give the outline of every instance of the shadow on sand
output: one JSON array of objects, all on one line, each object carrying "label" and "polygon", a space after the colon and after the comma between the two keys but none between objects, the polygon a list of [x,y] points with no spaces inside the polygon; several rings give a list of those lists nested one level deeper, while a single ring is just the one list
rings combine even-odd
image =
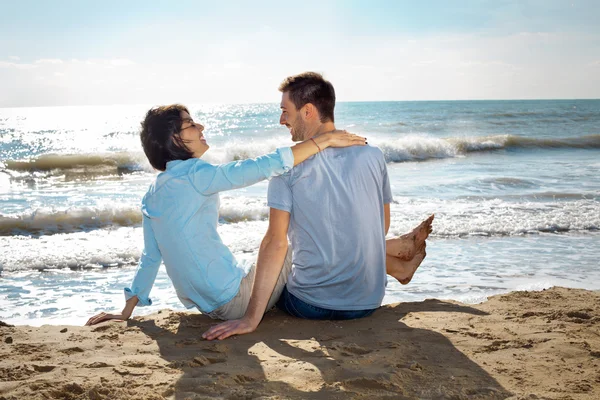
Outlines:
[{"label": "shadow on sand", "polygon": [[278,310],[267,314],[256,332],[222,341],[209,342],[201,338],[201,334],[216,322],[203,315],[169,312],[164,312],[152,319],[139,318],[128,322],[157,342],[162,357],[173,367],[184,372],[176,384],[174,398],[181,399],[224,398],[229,399],[247,398],[320,399],[376,398],[405,399],[503,399],[512,395],[479,366],[462,353],[443,335],[429,330],[412,328],[401,321],[410,312],[454,312],[488,315],[472,307],[435,300],[428,300],[423,302],[403,303],[396,306],[385,306],[368,318],[350,321],[305,321],[288,316]]}]

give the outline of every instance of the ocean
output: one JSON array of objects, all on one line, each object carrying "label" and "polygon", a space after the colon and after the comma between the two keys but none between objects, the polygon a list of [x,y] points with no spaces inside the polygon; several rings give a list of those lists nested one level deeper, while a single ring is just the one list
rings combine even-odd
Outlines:
[{"label": "ocean", "polygon": [[[390,236],[406,232],[432,213],[436,215],[424,262],[409,285],[403,286],[390,277],[384,302],[417,301],[429,298],[452,299],[475,304],[491,295],[517,290],[541,290],[555,285],[600,290],[600,100],[546,100],[524,101],[353,102],[336,105],[336,126],[367,137],[369,142],[384,150],[394,197]],[[0,320],[14,324],[84,324],[93,313],[121,309],[124,303],[122,288],[131,283],[142,248],[140,201],[155,175],[141,149],[138,128],[149,106],[0,108]],[[188,105],[195,120],[205,125],[205,135],[212,148],[204,156],[209,162],[221,163],[260,155],[291,143],[287,128],[279,126],[279,104],[232,105]],[[221,194],[220,235],[239,260],[254,260],[267,224],[268,209],[266,205],[267,181],[251,187]],[[162,266],[151,294],[154,305],[135,309],[136,316],[167,308],[183,310]]]}]

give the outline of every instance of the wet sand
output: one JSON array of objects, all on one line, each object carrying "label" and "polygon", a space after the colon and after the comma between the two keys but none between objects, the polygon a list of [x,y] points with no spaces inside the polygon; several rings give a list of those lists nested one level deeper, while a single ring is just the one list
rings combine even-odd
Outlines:
[{"label": "wet sand", "polygon": [[199,314],[164,311],[125,322],[110,322],[92,327],[59,326],[13,327],[0,323],[0,399],[279,399],[506,399],[600,399],[600,293],[575,289],[553,288],[540,292],[517,292],[493,297],[483,304],[467,305],[449,301],[431,300],[385,306],[366,319],[351,321],[302,321],[276,311],[268,314],[256,332],[219,342],[201,340],[201,333],[216,322]]}]

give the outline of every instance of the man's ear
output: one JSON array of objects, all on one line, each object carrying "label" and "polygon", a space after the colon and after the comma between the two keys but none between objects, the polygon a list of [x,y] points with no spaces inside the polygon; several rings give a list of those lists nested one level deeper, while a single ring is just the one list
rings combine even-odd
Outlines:
[{"label": "man's ear", "polygon": [[304,114],[305,120],[310,120],[319,119],[318,111],[315,106],[311,103],[307,103],[303,108],[304,108],[303,112]]}]

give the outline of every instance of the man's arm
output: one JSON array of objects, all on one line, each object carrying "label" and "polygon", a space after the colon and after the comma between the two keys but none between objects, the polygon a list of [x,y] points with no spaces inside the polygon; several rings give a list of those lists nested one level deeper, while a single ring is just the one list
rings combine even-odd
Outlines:
[{"label": "man's arm", "polygon": [[391,221],[390,208],[390,204],[388,203],[386,204],[384,204],[384,214],[385,228],[384,235],[387,235],[388,232],[390,227]]},{"label": "man's arm", "polygon": [[216,339],[221,340],[230,336],[253,332],[260,323],[282,269],[288,246],[287,233],[291,214],[271,207],[268,229],[264,237],[259,250],[255,279],[249,304],[243,319],[227,321],[213,327],[203,334],[203,338],[210,340]]}]

